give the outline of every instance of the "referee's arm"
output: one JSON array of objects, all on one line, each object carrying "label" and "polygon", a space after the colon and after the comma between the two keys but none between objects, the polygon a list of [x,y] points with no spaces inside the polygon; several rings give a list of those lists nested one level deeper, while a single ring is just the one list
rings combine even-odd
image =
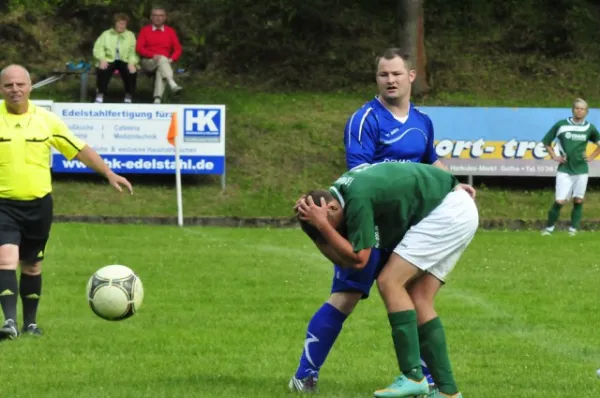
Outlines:
[{"label": "referee's arm", "polygon": [[49,121],[52,125],[52,133],[51,144],[69,160],[75,157],[84,164],[106,178],[112,186],[120,192],[124,191],[121,186],[125,186],[132,195],[134,191],[129,181],[123,177],[115,173],[109,168],[101,157],[93,149],[80,139],[74,135],[63,121],[53,114],[48,114]]},{"label": "referee's arm", "polygon": [[109,183],[116,189],[122,193],[122,189],[121,185],[124,185],[128,189],[131,194],[133,194],[133,189],[129,181],[123,177],[118,175],[111,170],[100,156],[92,148],[86,145],[77,153],[76,158],[87,166],[108,179]]}]

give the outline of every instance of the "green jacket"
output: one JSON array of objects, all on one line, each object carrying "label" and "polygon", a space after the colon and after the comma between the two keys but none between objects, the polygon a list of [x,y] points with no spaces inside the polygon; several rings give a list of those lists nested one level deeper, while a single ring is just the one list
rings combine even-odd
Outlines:
[{"label": "green jacket", "polygon": [[121,60],[130,64],[139,65],[139,58],[135,50],[136,44],[136,38],[133,32],[126,30],[122,33],[118,33],[112,28],[105,31],[99,36],[94,45],[93,51],[93,55],[96,60],[96,66],[98,65],[100,60],[105,60],[108,62],[114,62],[116,58],[117,39],[120,38],[119,43],[119,50],[120,60]]}]

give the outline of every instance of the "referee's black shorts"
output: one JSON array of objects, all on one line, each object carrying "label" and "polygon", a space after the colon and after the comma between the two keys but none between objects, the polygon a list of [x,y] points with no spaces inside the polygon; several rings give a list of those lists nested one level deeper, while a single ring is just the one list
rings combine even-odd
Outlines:
[{"label": "referee's black shorts", "polygon": [[42,198],[26,201],[0,198],[0,245],[9,244],[14,244],[19,246],[19,260],[28,263],[34,263],[43,259],[45,252],[45,248],[49,237],[53,216],[53,202],[51,194],[48,194]]}]

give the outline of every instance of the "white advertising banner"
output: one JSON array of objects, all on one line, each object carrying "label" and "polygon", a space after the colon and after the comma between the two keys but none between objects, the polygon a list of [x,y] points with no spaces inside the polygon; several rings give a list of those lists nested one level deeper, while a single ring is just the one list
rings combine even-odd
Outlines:
[{"label": "white advertising banner", "polygon": [[[156,174],[175,173],[175,148],[168,143],[167,136],[173,112],[177,112],[179,148],[181,159],[181,174],[223,174],[225,170],[225,105],[129,104],[62,103],[53,102],[51,106],[53,111],[67,124],[74,134],[83,140],[100,154],[108,165],[117,173]],[[56,151],[52,158],[52,171],[59,173],[77,173],[92,172],[78,160],[68,160]]]},{"label": "white advertising banner", "polygon": [[49,111],[52,111],[53,100],[31,100],[31,102],[35,104],[37,106],[44,108]]}]

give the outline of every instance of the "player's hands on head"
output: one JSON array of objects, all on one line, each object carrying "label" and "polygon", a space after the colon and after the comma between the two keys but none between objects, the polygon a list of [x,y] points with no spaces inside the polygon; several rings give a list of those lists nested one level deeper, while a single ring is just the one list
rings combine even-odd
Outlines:
[{"label": "player's hands on head", "polygon": [[293,208],[293,210],[297,213],[298,213],[298,209],[301,203],[305,200],[306,196],[307,195],[302,195],[296,202]]},{"label": "player's hands on head", "polygon": [[329,222],[328,219],[328,215],[327,204],[324,198],[321,198],[320,206],[316,205],[311,195],[304,198],[299,199],[299,203],[297,207],[298,216],[300,220],[307,221],[312,225],[316,227],[322,226]]}]

